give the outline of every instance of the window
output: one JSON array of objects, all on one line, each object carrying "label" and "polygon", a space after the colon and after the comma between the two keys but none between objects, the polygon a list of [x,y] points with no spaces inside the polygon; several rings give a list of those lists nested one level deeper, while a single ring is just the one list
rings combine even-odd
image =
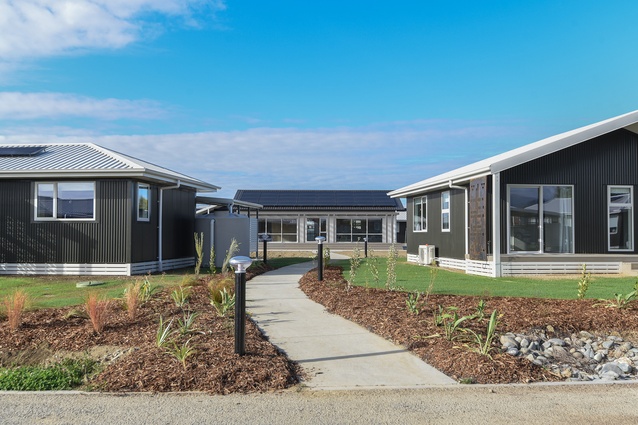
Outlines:
[{"label": "window", "polygon": [[629,251],[633,250],[633,187],[629,186],[608,186],[608,247],[610,251]]},{"label": "window", "polygon": [[137,187],[137,221],[150,221],[150,185],[141,183],[139,183]]},{"label": "window", "polygon": [[546,253],[573,253],[573,190],[572,186],[550,186],[536,185],[534,186],[514,186],[508,187],[509,216],[508,220],[509,252]]},{"label": "window", "polygon": [[259,219],[258,230],[259,234],[267,233],[272,236],[272,242],[284,242],[288,243],[290,242],[297,243],[297,219],[278,218]]},{"label": "window", "polygon": [[322,236],[327,238],[327,218],[306,218],[306,242],[314,242],[316,237]]},{"label": "window", "polygon": [[446,191],[441,193],[441,227],[442,231],[450,232],[450,191]]},{"label": "window", "polygon": [[46,182],[46,183],[35,183],[35,220],[94,220],[95,200],[95,182]]},{"label": "window", "polygon": [[413,231],[427,231],[427,196],[422,196],[424,197],[415,198],[413,208]]},{"label": "window", "polygon": [[363,238],[368,238],[368,242],[383,242],[383,220],[380,218],[371,218],[367,219],[363,218],[358,218],[346,219],[342,218],[336,220],[336,242],[363,242]]}]

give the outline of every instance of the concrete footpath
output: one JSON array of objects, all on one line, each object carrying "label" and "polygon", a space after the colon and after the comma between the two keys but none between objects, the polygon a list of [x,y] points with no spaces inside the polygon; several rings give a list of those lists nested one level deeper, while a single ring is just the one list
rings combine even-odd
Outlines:
[{"label": "concrete footpath", "polygon": [[303,385],[320,390],[387,388],[416,388],[424,386],[455,385],[455,381],[424,362],[405,349],[394,344],[339,316],[328,313],[322,306],[308,299],[298,286],[298,282],[302,275],[315,266],[311,262],[282,268],[251,279],[247,284],[247,309],[253,319],[268,337],[271,342],[283,350],[293,360],[299,363],[309,375]]}]

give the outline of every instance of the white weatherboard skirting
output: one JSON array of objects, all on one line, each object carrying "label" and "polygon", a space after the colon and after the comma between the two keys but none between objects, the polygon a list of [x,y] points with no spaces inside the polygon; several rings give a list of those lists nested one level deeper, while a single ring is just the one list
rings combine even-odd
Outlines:
[{"label": "white weatherboard skirting", "polygon": [[[0,263],[0,275],[91,275],[104,276],[111,275],[128,276],[138,274],[143,274],[160,271],[159,261],[152,261],[150,262],[127,264],[73,264],[27,263]],[[167,270],[188,267],[195,264],[195,260],[192,256],[185,258],[164,260],[162,266],[162,270]]]},{"label": "white weatherboard skirting", "polygon": [[[502,276],[529,275],[556,274],[578,274],[582,273],[583,262],[502,262],[501,269]],[[494,276],[494,270],[495,266],[493,262],[483,261],[464,260],[448,258],[436,258],[441,267],[463,270],[468,274],[487,276]],[[596,274],[621,274],[622,262],[585,262],[587,271]],[[418,263],[418,255],[413,255],[409,254],[407,258],[408,262]]]}]

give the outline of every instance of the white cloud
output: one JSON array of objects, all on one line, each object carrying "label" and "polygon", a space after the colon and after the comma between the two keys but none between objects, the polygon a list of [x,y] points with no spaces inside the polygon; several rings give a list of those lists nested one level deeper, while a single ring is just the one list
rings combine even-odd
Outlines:
[{"label": "white cloud", "polygon": [[33,93],[11,92],[0,92],[0,119],[9,120],[19,120],[66,117],[87,117],[108,120],[133,118],[138,119],[155,119],[160,118],[166,114],[157,102],[142,100],[101,99],[62,93]]},{"label": "white cloud", "polygon": [[159,15],[182,18],[187,25],[198,24],[193,15],[203,12],[213,16],[214,12],[225,8],[223,0],[18,0],[0,0],[0,61],[10,62],[25,59],[56,55],[83,49],[104,48],[118,49],[139,39],[151,23],[151,17]]},{"label": "white cloud", "polygon": [[238,131],[153,135],[92,135],[61,132],[59,136],[39,133],[0,136],[0,143],[87,142],[92,142],[201,179],[223,187],[219,195],[232,197],[237,189],[263,188],[282,189],[395,189],[460,166],[512,148],[523,136],[524,128],[506,123],[423,122],[386,125],[359,128],[351,127],[310,129],[279,128],[260,128]]}]

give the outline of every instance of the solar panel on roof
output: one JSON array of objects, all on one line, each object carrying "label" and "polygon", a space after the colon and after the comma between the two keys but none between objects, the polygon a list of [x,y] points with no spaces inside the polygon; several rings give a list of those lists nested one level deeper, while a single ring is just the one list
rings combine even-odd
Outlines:
[{"label": "solar panel on roof", "polygon": [[0,147],[0,156],[5,157],[28,156],[34,156],[42,152],[46,148],[42,146],[25,146],[23,147]]}]

